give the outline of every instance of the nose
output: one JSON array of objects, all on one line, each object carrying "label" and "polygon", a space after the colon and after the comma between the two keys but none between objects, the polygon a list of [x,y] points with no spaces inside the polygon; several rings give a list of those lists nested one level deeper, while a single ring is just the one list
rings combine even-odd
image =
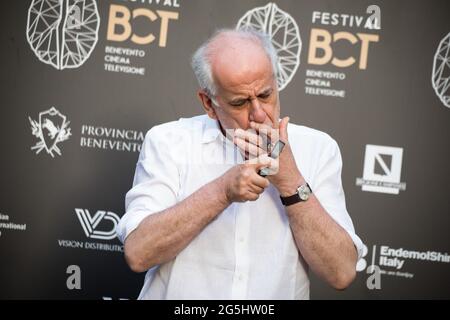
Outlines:
[{"label": "nose", "polygon": [[249,115],[250,121],[253,121],[259,123],[264,123],[265,120],[267,116],[262,106],[258,100],[259,99],[252,99],[251,102],[250,111]]}]

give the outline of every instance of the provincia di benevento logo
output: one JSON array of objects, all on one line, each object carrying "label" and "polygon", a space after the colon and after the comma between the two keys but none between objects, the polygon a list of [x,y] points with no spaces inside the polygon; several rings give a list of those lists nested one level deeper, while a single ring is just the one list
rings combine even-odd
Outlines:
[{"label": "provincia di benevento logo", "polygon": [[[69,126],[70,122],[64,114],[60,112],[57,108],[52,107],[39,113],[37,118],[28,117],[31,128],[31,133],[38,140],[30,149],[37,154],[48,153],[52,158],[62,155],[62,148],[61,143],[66,141],[72,136],[72,132]],[[80,129],[79,146],[84,149],[104,150],[139,153],[145,136],[144,132],[133,129],[111,128],[93,124],[81,124]]]},{"label": "provincia di benevento logo", "polygon": [[71,135],[71,130],[69,127],[70,122],[66,120],[66,116],[59,112],[55,107],[51,107],[50,109],[40,112],[37,120],[33,120],[30,116],[29,121],[31,125],[32,134],[39,140],[35,145],[30,148],[38,154],[44,150],[52,157],[56,155],[61,155],[61,150],[58,145],[60,143],[66,140],[68,140]]}]

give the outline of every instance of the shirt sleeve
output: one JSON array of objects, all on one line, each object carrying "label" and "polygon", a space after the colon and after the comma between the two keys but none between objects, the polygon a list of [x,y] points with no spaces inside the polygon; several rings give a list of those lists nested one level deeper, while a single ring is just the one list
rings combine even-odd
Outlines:
[{"label": "shirt sleeve", "polygon": [[143,219],[152,214],[166,209],[176,204],[179,190],[179,171],[175,162],[170,152],[170,141],[167,140],[171,135],[157,126],[148,131],[144,140],[136,167],[132,188],[127,193],[125,197],[125,213],[121,219],[117,227],[117,236],[123,244],[128,235],[137,228]]},{"label": "shirt sleeve", "polygon": [[313,192],[324,208],[330,215],[349,235],[357,249],[358,259],[362,258],[363,244],[360,238],[356,235],[353,223],[347,211],[346,206],[345,196],[342,184],[341,176],[342,166],[342,159],[340,151],[336,141],[330,138],[332,143],[328,144],[320,160],[318,170],[312,185],[311,186]]}]

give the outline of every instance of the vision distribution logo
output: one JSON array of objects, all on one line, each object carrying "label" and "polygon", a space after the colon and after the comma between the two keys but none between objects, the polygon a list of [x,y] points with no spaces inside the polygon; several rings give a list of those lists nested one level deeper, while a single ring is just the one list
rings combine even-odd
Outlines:
[{"label": "vision distribution logo", "polygon": [[[77,208],[75,210],[78,218],[87,238],[94,238],[96,239],[109,240],[113,239],[117,236],[115,231],[120,219],[115,213],[102,210],[97,211],[95,215],[92,217],[89,211],[90,210]],[[110,221],[112,226],[108,231],[101,230],[97,230],[99,223],[106,220]]]},{"label": "vision distribution logo", "polygon": [[[111,211],[103,210],[97,210],[93,216],[90,212],[89,209],[75,208],[75,215],[78,219],[80,226],[80,231],[83,231],[86,238],[91,239],[97,239],[107,241],[105,242],[94,242],[90,240],[86,241],[82,241],[73,239],[58,239],[58,246],[65,248],[106,251],[119,252],[123,252],[123,246],[118,243],[116,232],[116,228],[120,220],[119,216]],[[111,243],[111,241],[117,242],[115,243]]]}]

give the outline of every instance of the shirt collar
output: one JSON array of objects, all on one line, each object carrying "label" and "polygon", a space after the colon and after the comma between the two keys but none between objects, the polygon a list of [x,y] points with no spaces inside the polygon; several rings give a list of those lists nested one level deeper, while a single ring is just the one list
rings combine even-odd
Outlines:
[{"label": "shirt collar", "polygon": [[204,115],[204,124],[202,136],[202,143],[208,143],[213,141],[217,139],[218,137],[223,136],[222,132],[221,132],[219,124],[217,120],[213,119],[211,119],[208,115]]}]

